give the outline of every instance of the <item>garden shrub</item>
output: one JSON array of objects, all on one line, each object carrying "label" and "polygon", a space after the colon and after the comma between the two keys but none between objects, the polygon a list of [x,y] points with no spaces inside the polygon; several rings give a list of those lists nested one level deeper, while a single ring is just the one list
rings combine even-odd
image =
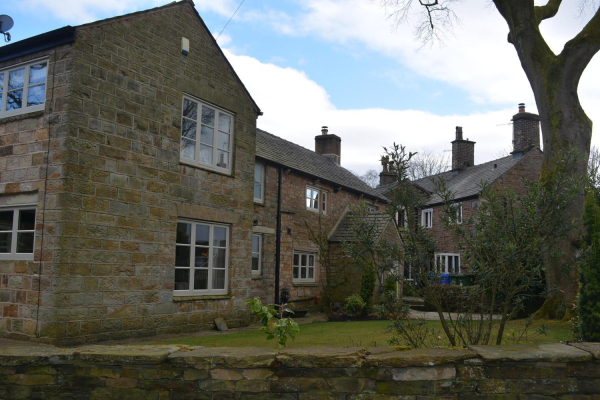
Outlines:
[{"label": "garden shrub", "polygon": [[365,307],[368,311],[371,308],[374,291],[375,291],[376,277],[375,271],[372,269],[367,269],[363,274],[362,279],[361,277],[360,296],[365,303]]},{"label": "garden shrub", "polygon": [[344,307],[347,314],[353,317],[357,317],[363,314],[366,304],[362,298],[358,295],[352,295],[347,297],[345,301]]},{"label": "garden shrub", "polygon": [[386,294],[391,292],[396,297],[398,293],[397,289],[397,285],[398,283],[396,279],[393,275],[391,275],[386,278],[384,288],[384,293]]},{"label": "garden shrub", "polygon": [[580,277],[580,284],[577,309],[579,316],[579,332],[583,340],[596,342],[600,340],[600,231],[600,208],[596,202],[593,192],[589,191],[586,200],[584,216],[584,223],[586,230],[584,237],[585,243],[588,247],[581,266]]}]

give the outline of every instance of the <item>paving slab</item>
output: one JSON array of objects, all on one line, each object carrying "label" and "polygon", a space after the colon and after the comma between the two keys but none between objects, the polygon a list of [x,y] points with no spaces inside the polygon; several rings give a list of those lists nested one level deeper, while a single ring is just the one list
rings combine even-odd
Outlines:
[{"label": "paving slab", "polygon": [[583,342],[581,343],[569,343],[569,345],[577,348],[581,350],[585,351],[589,353],[596,359],[600,359],[600,343],[587,342]]},{"label": "paving slab", "polygon": [[534,362],[542,360],[546,362],[583,362],[592,360],[592,355],[586,351],[581,350],[575,347],[558,343],[551,344],[510,345],[504,346],[468,346],[468,348],[476,352],[483,360],[490,362],[512,361],[519,362]]}]

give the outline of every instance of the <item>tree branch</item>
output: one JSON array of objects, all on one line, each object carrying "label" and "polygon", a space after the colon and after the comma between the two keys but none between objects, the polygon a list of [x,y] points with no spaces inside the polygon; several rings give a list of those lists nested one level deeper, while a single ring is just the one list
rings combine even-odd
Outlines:
[{"label": "tree branch", "polygon": [[557,13],[562,2],[562,0],[549,0],[545,6],[536,6],[535,11],[536,17],[538,21],[538,25],[544,20],[554,17]]},{"label": "tree branch", "polygon": [[572,78],[571,84],[577,85],[580,77],[587,66],[593,57],[600,49],[600,9],[598,9],[595,14],[582,30],[574,38],[567,42],[559,56],[560,59],[564,60],[567,68],[569,68]]}]

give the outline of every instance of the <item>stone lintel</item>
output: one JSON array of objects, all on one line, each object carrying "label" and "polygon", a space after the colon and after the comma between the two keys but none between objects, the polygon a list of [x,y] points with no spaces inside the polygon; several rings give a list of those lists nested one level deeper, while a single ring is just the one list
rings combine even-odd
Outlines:
[{"label": "stone lintel", "polygon": [[235,212],[221,210],[194,205],[179,203],[170,203],[170,215],[179,218],[187,218],[206,221],[222,223],[234,225],[239,223],[240,219],[240,215]]}]

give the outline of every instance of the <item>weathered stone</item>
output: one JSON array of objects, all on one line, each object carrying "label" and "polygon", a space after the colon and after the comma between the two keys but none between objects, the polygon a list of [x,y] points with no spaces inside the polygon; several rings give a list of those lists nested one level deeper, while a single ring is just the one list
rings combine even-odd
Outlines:
[{"label": "weathered stone", "polygon": [[510,346],[469,346],[470,349],[476,352],[480,357],[486,361],[517,361],[521,362],[532,361],[561,362],[576,362],[589,361],[593,358],[589,353],[571,346],[556,343],[554,344],[518,345]]},{"label": "weathered stone", "polygon": [[431,366],[452,363],[476,357],[477,356],[475,352],[468,350],[425,349],[412,350],[408,351],[397,351],[390,348],[376,351],[373,350],[371,355],[366,358],[363,365],[377,367],[392,367]]},{"label": "weathered stone", "polygon": [[426,381],[407,381],[403,382],[376,382],[376,393],[380,394],[397,395],[426,395],[433,391],[432,384]]},{"label": "weathered stone", "polygon": [[337,377],[339,378],[328,378],[327,382],[331,391],[335,392],[346,393],[361,393],[367,391],[374,391],[375,387],[375,382],[369,379],[363,378]]},{"label": "weathered stone", "polygon": [[569,345],[577,348],[581,350],[585,351],[589,353],[596,359],[600,359],[600,343],[582,342],[584,343],[569,343]]},{"label": "weathered stone", "polygon": [[238,392],[256,393],[261,392],[269,392],[271,388],[271,381],[255,381],[257,380],[250,381],[246,380],[236,381],[235,391]]},{"label": "weathered stone", "polygon": [[431,381],[436,380],[443,380],[454,379],[456,376],[456,369],[453,364],[452,366],[426,367],[419,367],[396,369],[392,369],[392,379],[395,381],[412,381],[429,380]]},{"label": "weathered stone", "polygon": [[210,371],[211,377],[211,379],[216,380],[225,380],[234,381],[243,379],[242,375],[238,372],[234,370],[222,369],[215,369]]},{"label": "weathered stone", "polygon": [[261,368],[270,367],[275,361],[277,352],[273,350],[258,348],[225,348],[216,347],[212,348],[201,348],[191,351],[174,353],[169,356],[169,361],[175,365],[181,365],[192,366],[199,369],[210,369],[222,367],[239,368]]},{"label": "weathered stone", "polygon": [[156,364],[165,361],[169,355],[182,349],[178,347],[170,345],[149,346],[151,345],[139,346],[107,346],[93,345],[79,348],[75,351],[75,355],[82,360],[97,363],[121,364],[138,363],[149,363]]},{"label": "weathered stone", "polygon": [[242,373],[244,379],[253,380],[261,380],[266,379],[272,376],[274,372],[268,369],[245,369]]},{"label": "weathered stone", "polygon": [[320,378],[282,378],[272,382],[271,389],[272,392],[303,392],[314,389],[318,389],[327,387],[327,380]]},{"label": "weathered stone", "polygon": [[366,356],[365,350],[361,348],[333,348],[324,347],[320,348],[305,348],[287,349],[283,350],[278,354],[276,359],[282,366],[296,368],[332,368],[342,366],[348,367],[361,365]]}]

